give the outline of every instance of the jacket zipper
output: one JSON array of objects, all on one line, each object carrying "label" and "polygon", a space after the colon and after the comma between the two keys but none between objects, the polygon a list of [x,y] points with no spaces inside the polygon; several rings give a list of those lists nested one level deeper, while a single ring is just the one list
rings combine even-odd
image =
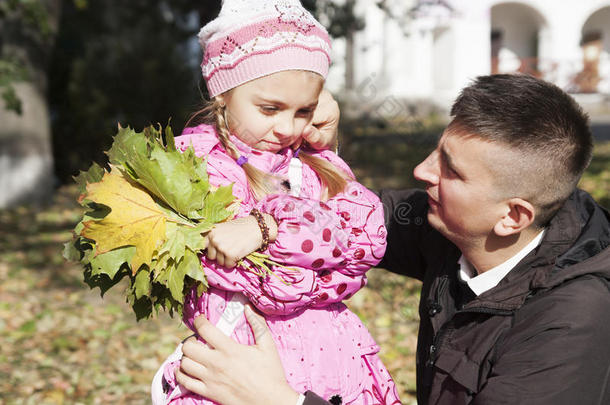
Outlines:
[{"label": "jacket zipper", "polygon": [[442,306],[439,301],[444,294],[448,284],[448,276],[444,276],[440,278],[438,286],[435,291],[434,296],[434,300],[429,298],[427,302],[428,312],[431,317],[442,311]]},{"label": "jacket zipper", "polygon": [[469,313],[467,312],[480,313],[494,315],[498,315],[507,316],[512,315],[514,311],[509,310],[505,310],[495,309],[483,307],[475,307],[471,308],[461,309],[457,311],[456,310],[456,314],[461,313]]},{"label": "jacket zipper", "polygon": [[[429,349],[428,358],[425,364],[425,372],[424,383],[428,386],[432,384],[433,368],[437,357],[438,349],[442,343],[442,340],[446,332],[446,325],[451,321],[447,321],[441,326],[435,335],[432,343]],[[434,301],[428,303],[429,311],[436,311],[435,313],[439,312],[442,308],[439,302],[440,298],[442,297],[446,290],[448,282],[448,277],[446,275],[440,278],[438,286],[434,294]]]}]

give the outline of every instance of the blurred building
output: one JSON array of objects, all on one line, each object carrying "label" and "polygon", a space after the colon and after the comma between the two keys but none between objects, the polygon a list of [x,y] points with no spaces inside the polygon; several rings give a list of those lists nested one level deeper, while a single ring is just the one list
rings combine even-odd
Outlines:
[{"label": "blurred building", "polygon": [[[610,95],[610,0],[523,0],[511,1],[489,0],[357,0],[357,13],[366,21],[366,27],[354,35],[354,85],[348,90],[366,100],[371,93],[377,98],[390,95],[398,98],[431,100],[442,106],[448,106],[460,89],[476,76],[490,73],[521,72],[531,74],[553,82],[571,93],[586,94],[602,99],[606,95]],[[345,41],[337,40],[335,44],[336,60],[328,83],[334,90],[345,89],[344,70]]]}]

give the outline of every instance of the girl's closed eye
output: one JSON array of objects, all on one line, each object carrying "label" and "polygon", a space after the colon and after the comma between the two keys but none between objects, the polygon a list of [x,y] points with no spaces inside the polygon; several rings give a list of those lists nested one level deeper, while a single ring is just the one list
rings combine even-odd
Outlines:
[{"label": "girl's closed eye", "polygon": [[261,112],[267,115],[271,115],[279,111],[279,108],[277,106],[267,105],[260,105],[259,108]]},{"label": "girl's closed eye", "polygon": [[313,114],[314,110],[314,108],[304,108],[306,109],[302,109],[298,110],[297,115],[303,117],[309,117]]}]

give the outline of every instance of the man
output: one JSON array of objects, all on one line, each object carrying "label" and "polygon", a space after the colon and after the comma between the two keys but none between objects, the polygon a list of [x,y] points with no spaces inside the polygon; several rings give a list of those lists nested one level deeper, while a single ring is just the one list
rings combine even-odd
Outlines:
[{"label": "man", "polygon": [[[413,171],[416,178],[426,183],[426,191],[411,190],[380,192],[388,214],[388,248],[380,267],[422,280],[417,361],[417,395],[419,404],[610,404],[610,215],[576,186],[591,157],[592,141],[587,118],[578,105],[556,86],[525,75],[483,76],[462,91],[451,109],[453,119],[444,132],[436,149]],[[329,404],[310,391],[301,396],[288,387],[264,321],[251,312],[248,316],[257,336],[257,346],[240,346],[224,336],[205,320],[199,319],[200,333],[211,347],[190,340],[184,347],[185,357],[177,379],[188,388],[225,404]],[[409,218],[401,218],[400,208],[409,207]],[[415,218],[428,218],[421,226]]]}]

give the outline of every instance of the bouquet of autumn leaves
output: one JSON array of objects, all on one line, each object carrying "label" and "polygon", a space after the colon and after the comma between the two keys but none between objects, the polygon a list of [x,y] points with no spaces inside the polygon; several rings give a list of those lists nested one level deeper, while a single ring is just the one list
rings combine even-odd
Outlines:
[{"label": "bouquet of autumn leaves", "polygon": [[[87,210],[74,230],[74,239],[65,245],[64,257],[84,264],[84,280],[91,288],[98,287],[102,294],[126,277],[130,280],[125,294],[138,319],[147,318],[161,308],[181,315],[185,293],[195,285],[200,295],[208,286],[197,254],[207,247],[206,234],[218,223],[232,219],[239,202],[232,194],[232,185],[216,188],[209,184],[205,160],[196,156],[191,146],[183,153],[176,149],[170,126],[165,129],[165,143],[161,131],[151,126],[139,133],[129,128],[120,128],[107,155],[110,169],[106,170],[94,162],[91,168],[75,177],[80,193],[78,201]],[[278,265],[261,253],[252,253],[244,259],[242,265],[262,275],[271,272],[270,265]]]}]

